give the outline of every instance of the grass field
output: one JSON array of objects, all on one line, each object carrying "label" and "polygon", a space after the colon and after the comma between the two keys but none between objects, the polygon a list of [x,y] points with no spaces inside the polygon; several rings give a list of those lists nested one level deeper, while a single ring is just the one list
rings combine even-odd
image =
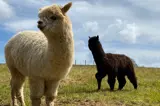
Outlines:
[{"label": "grass field", "polygon": [[[98,92],[94,91],[97,89],[97,85],[95,77],[96,70],[95,66],[74,66],[65,81],[62,81],[59,90],[58,97],[57,97],[55,105],[58,106],[160,106],[160,69],[156,68],[135,68],[136,73],[138,78],[138,85],[139,85],[137,90],[134,90],[132,85],[131,84],[127,78],[127,83],[122,91],[118,91],[116,90],[118,86],[117,81],[116,83],[114,92],[109,92],[109,87],[105,78],[102,83],[102,90]],[[10,88],[9,84],[10,78],[10,74],[7,69],[6,65],[0,65],[0,106],[8,106],[8,105],[10,101]],[[30,105],[29,95],[28,82],[26,81],[24,92],[25,96],[25,101],[27,105],[28,106]]]}]

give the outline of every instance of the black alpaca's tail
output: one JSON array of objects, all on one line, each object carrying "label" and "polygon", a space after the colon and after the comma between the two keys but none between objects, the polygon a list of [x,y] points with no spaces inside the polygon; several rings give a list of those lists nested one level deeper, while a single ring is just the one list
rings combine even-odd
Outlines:
[{"label": "black alpaca's tail", "polygon": [[137,89],[138,84],[137,86],[137,80],[134,69],[133,64],[129,66],[129,69],[127,73],[127,76],[131,83],[133,84],[135,90],[136,89]]}]

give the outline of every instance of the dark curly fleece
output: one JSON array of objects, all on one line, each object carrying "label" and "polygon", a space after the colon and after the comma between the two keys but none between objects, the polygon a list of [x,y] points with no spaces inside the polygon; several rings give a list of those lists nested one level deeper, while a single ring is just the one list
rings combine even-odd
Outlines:
[{"label": "dark curly fleece", "polygon": [[93,37],[89,37],[88,44],[88,46],[92,53],[94,60],[96,64],[97,70],[98,71],[95,76],[97,80],[98,86],[98,90],[100,90],[101,86],[101,82],[103,78],[107,75],[108,75],[108,83],[110,87],[110,90],[114,90],[115,80],[116,82],[116,77],[117,77],[119,84],[119,88],[117,89],[121,90],[124,86],[126,82],[125,76],[127,76],[130,81],[133,85],[136,90],[137,88],[137,81],[136,76],[134,70],[133,64],[130,58],[124,55],[118,54],[105,53],[99,40],[99,36],[95,36]]}]

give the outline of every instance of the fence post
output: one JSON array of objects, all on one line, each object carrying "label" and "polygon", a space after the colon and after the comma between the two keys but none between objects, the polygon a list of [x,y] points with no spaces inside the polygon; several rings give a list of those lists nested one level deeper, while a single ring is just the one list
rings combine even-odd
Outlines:
[{"label": "fence post", "polygon": [[75,66],[76,64],[76,59],[75,61]]}]

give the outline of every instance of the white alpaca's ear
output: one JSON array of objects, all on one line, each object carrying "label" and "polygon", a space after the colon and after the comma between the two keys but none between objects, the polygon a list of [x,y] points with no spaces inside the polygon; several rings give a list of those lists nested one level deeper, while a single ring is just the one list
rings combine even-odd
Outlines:
[{"label": "white alpaca's ear", "polygon": [[43,9],[41,8],[38,10],[41,11]]},{"label": "white alpaca's ear", "polygon": [[64,7],[62,7],[61,11],[62,9],[63,14],[64,14],[69,10],[72,5],[72,2],[67,3]]}]

